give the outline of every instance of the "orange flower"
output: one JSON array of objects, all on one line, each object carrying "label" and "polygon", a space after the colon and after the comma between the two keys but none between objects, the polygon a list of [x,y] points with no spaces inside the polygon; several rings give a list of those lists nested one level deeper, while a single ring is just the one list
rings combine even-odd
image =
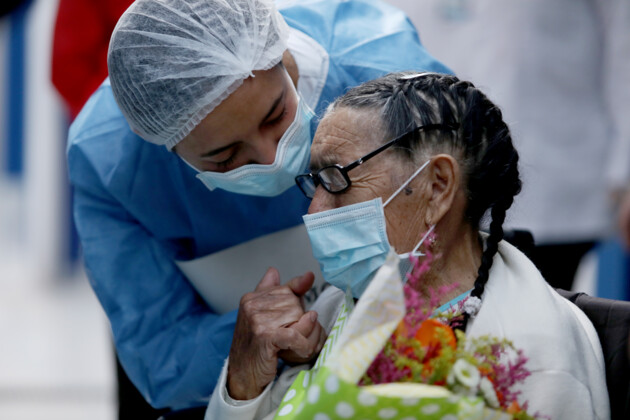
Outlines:
[{"label": "orange flower", "polygon": [[[415,337],[422,346],[425,347],[436,348],[441,349],[442,345],[445,344],[453,349],[456,349],[456,338],[454,333],[450,327],[434,319],[427,319],[421,323],[421,324],[415,335]],[[440,340],[440,336],[446,338],[446,342],[444,343]]]},{"label": "orange flower", "polygon": [[516,400],[514,400],[506,410],[508,414],[516,414],[522,411],[521,407],[520,406]]},{"label": "orange flower", "polygon": [[479,371],[482,376],[486,377],[494,383],[494,382],[490,376],[490,374],[493,372],[489,369],[484,367],[478,367]]},{"label": "orange flower", "polygon": [[[410,335],[407,324],[403,321],[400,322],[393,335],[402,339],[396,345],[397,352],[402,355],[415,359],[422,363],[422,376],[428,378],[433,374],[433,367],[430,361],[441,355],[443,347],[450,347],[456,350],[456,338],[452,329],[448,326],[434,319],[427,319],[421,323],[414,336],[408,337]],[[423,360],[418,360],[413,348],[408,344],[410,339],[415,339],[420,346],[424,349],[425,353]],[[407,379],[411,378],[411,371],[407,376]],[[445,384],[444,381],[441,385]]]}]

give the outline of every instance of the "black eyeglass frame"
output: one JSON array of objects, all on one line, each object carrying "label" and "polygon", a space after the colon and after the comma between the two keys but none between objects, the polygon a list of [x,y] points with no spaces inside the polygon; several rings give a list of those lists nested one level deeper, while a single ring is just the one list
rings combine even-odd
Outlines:
[{"label": "black eyeglass frame", "polygon": [[[298,187],[307,198],[312,199],[302,186],[300,179],[310,179],[315,187],[321,185],[328,192],[332,194],[340,194],[348,190],[351,186],[351,181],[348,175],[349,171],[357,167],[390,147],[406,138],[413,133],[426,130],[439,129],[457,130],[457,125],[445,123],[440,124],[429,124],[415,127],[405,133],[381,146],[364,156],[356,160],[345,166],[337,164],[327,166],[314,171],[296,176],[295,181]],[[346,186],[342,189],[333,191],[321,180],[320,173],[331,168],[336,168],[346,182]]]}]

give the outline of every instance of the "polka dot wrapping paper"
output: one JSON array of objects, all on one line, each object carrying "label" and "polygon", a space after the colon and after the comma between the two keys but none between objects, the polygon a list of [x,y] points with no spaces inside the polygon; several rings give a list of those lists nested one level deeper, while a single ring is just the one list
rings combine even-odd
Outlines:
[{"label": "polka dot wrapping paper", "polygon": [[[363,387],[342,380],[327,367],[323,367],[318,370],[306,371],[301,372],[286,394],[273,419],[327,420],[350,419],[424,420],[508,420],[513,417],[505,413],[487,408],[480,397],[471,398],[458,396],[441,387],[419,384],[392,384]],[[387,391],[390,385],[394,386],[391,392]]]}]

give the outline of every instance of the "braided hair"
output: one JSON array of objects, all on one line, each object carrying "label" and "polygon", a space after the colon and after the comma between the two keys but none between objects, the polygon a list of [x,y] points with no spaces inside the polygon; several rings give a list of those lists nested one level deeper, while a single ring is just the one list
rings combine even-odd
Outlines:
[{"label": "braided hair", "polygon": [[[381,124],[386,138],[395,138],[409,132],[415,127],[430,124],[446,124],[454,129],[418,131],[413,130],[406,140],[401,141],[396,151],[416,164],[438,153],[448,153],[458,160],[465,178],[467,202],[465,217],[474,229],[478,229],[482,219],[488,212],[490,218],[489,231],[471,296],[481,299],[498,246],[504,235],[503,226],[507,211],[521,188],[518,166],[518,154],[513,145],[509,129],[503,120],[501,110],[470,82],[459,80],[456,76],[433,73],[415,73],[403,72],[389,74],[351,89],[329,106],[328,113],[339,107],[373,110],[381,115]],[[462,329],[465,328],[469,317],[466,313]]]}]

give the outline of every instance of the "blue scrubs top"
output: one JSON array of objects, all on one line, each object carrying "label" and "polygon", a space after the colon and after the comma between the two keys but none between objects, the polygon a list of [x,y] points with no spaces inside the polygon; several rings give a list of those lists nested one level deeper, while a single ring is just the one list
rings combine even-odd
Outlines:
[{"label": "blue scrubs top", "polygon": [[[93,95],[70,128],[68,150],[69,175],[74,189],[74,215],[82,245],[89,280],[111,323],[119,358],[129,376],[147,400],[155,407],[185,407],[207,399],[212,392],[230,347],[236,318],[236,311],[221,316],[212,312],[174,264],[174,260],[189,260],[210,254],[255,238],[300,224],[309,204],[295,186],[277,197],[267,198],[240,195],[218,190],[211,192],[195,177],[196,173],[174,154],[162,147],[147,142],[131,132],[113,97],[110,85],[107,80]],[[289,25],[309,35],[329,53],[329,71],[316,111],[319,115],[331,101],[351,87],[393,71],[409,70],[451,72],[427,53],[420,43],[414,27],[400,10],[376,0],[303,0],[280,11]]]}]

